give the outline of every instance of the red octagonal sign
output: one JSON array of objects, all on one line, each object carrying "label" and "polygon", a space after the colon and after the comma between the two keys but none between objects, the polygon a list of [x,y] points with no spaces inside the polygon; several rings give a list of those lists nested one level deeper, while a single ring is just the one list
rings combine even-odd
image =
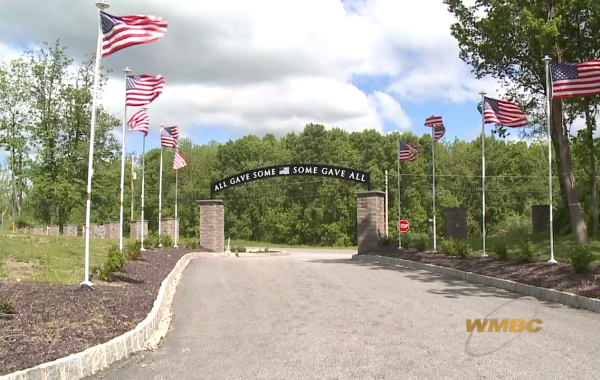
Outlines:
[{"label": "red octagonal sign", "polygon": [[408,232],[410,229],[410,223],[406,220],[400,220],[400,221],[398,224],[398,228],[400,231],[401,232]]}]

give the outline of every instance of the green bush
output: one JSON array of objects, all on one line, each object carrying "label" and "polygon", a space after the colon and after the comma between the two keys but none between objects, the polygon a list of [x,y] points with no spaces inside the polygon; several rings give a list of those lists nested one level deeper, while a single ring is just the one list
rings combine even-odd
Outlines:
[{"label": "green bush", "polygon": [[161,237],[161,242],[164,248],[165,247],[172,247],[173,245],[173,241],[171,237],[171,236],[166,235]]},{"label": "green bush", "polygon": [[501,242],[499,242],[494,248],[495,255],[501,260],[505,260],[509,257],[508,251],[508,247],[505,243]]},{"label": "green bush", "polygon": [[181,240],[179,244],[180,246],[184,246],[187,249],[195,249],[198,247],[199,243],[197,239],[198,238],[187,238],[182,240]]},{"label": "green bush", "polygon": [[159,246],[160,240],[158,233],[155,231],[154,231],[150,233],[145,241],[146,247],[151,248],[156,248]]},{"label": "green bush", "polygon": [[427,250],[428,248],[428,239],[423,236],[421,236],[417,238],[414,243],[414,247],[420,252],[423,252]]},{"label": "green bush", "polygon": [[246,252],[246,247],[239,246],[235,246],[230,248],[231,252]]},{"label": "green bush", "polygon": [[121,252],[117,245],[113,245],[109,250],[107,256],[106,261],[103,266],[99,268],[99,278],[103,281],[111,282],[111,274],[117,272],[123,272],[127,262],[127,258],[125,253]]},{"label": "green bush", "polygon": [[444,254],[449,255],[456,253],[457,247],[457,241],[453,239],[449,238],[444,240],[443,240],[440,249]]},{"label": "green bush", "polygon": [[14,306],[13,302],[7,299],[0,299],[0,313],[5,314],[13,314],[15,313]]},{"label": "green bush", "polygon": [[597,256],[592,250],[589,246],[583,246],[580,245],[573,247],[567,256],[567,260],[573,268],[577,273],[589,273],[591,270],[591,265],[597,258]]},{"label": "green bush", "polygon": [[137,240],[130,243],[127,248],[127,258],[130,260],[141,260],[142,258],[141,246],[142,247],[141,241]]},{"label": "green bush", "polygon": [[396,239],[391,236],[387,235],[382,235],[384,236],[381,236],[378,242],[378,245],[381,246],[390,246]]},{"label": "green bush", "polygon": [[19,216],[14,220],[15,224],[15,228],[29,228],[34,226],[35,225],[33,222],[26,218],[21,216]]},{"label": "green bush", "polygon": [[521,244],[519,248],[516,253],[516,255],[517,259],[524,263],[531,262],[535,256],[535,247],[531,239],[525,239]]},{"label": "green bush", "polygon": [[457,241],[455,246],[456,252],[457,255],[464,258],[469,256],[472,252],[473,250],[471,245],[466,241]]}]

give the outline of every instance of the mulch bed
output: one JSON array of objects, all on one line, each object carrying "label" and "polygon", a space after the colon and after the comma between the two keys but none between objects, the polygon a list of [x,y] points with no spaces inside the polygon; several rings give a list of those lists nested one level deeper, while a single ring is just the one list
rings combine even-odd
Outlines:
[{"label": "mulch bed", "polygon": [[569,264],[561,263],[552,265],[544,261],[536,261],[529,263],[523,263],[513,260],[502,261],[493,256],[485,257],[476,256],[464,258],[453,256],[448,256],[441,253],[427,252],[418,252],[414,250],[398,250],[397,246],[384,246],[376,249],[368,254],[392,257],[441,266],[521,283],[570,293],[588,297],[600,299],[600,266],[595,266],[590,274],[576,274]]},{"label": "mulch bed", "polygon": [[80,288],[78,284],[70,285],[61,285],[0,282],[0,298],[7,298],[13,302],[16,315],[0,315],[0,376],[58,359],[108,341],[131,330],[146,317],[152,308],[162,282],[184,254],[198,250],[192,250],[168,248],[143,252],[144,260],[129,262],[123,274],[116,274],[114,282],[104,283],[93,277],[94,290]]}]

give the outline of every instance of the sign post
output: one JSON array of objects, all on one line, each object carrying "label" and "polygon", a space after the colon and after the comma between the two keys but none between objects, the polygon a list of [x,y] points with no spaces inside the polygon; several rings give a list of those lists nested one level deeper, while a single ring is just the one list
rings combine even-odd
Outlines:
[{"label": "sign post", "polygon": [[405,220],[400,220],[398,223],[398,230],[401,232],[408,232],[410,229],[410,225],[409,221]]}]

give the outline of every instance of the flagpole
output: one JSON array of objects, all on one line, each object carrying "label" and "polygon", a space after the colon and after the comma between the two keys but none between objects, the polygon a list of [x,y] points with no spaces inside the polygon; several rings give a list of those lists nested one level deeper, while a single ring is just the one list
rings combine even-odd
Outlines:
[{"label": "flagpole", "polygon": [[145,133],[143,138],[142,157],[142,174],[141,197],[141,224],[140,228],[141,242],[141,251],[145,251],[144,244],[144,202],[145,196],[144,198],[145,188],[145,148],[146,136]]},{"label": "flagpole", "polygon": [[544,61],[546,73],[546,86],[547,108],[547,128],[548,150],[548,156],[549,194],[549,218],[550,240],[550,259],[548,262],[553,264],[557,263],[554,257],[553,219],[553,198],[552,175],[552,154],[551,131],[551,82],[549,66],[551,59],[547,54],[542,60]]},{"label": "flagpole", "polygon": [[111,7],[106,1],[100,1],[95,3],[98,10],[98,28],[97,45],[95,61],[93,90],[90,129],[89,155],[88,164],[87,187],[85,230],[85,277],[81,285],[90,287],[94,285],[90,281],[89,273],[90,257],[90,236],[89,232],[91,208],[91,192],[93,172],[94,142],[96,118],[96,108],[98,93],[98,88],[100,64],[102,52],[103,35],[101,27],[100,16],[99,12]]},{"label": "flagpole", "polygon": [[[161,223],[162,195],[162,184],[163,162],[163,147],[161,142],[160,159],[160,163],[159,186],[159,198],[158,221],[158,227],[159,243],[159,247],[162,247],[162,243],[160,238],[162,237]],[[161,131],[165,124],[161,122]]]},{"label": "flagpole", "polygon": [[436,198],[435,175],[435,153],[434,155],[435,147],[435,128],[433,127],[431,128],[432,134],[432,204],[433,212],[432,210],[433,224],[433,250],[437,252],[436,219]]},{"label": "flagpole", "polygon": [[484,110],[485,98],[485,92],[479,92],[482,97],[482,111],[481,109],[482,125],[481,141],[482,151],[482,239],[483,245],[482,243],[483,250],[482,257],[487,257],[486,250],[486,218],[485,220],[486,212],[485,187],[485,114]]},{"label": "flagpole", "polygon": [[122,71],[124,72],[125,90],[125,95],[124,108],[122,128],[122,141],[121,164],[120,193],[120,223],[119,246],[121,253],[123,250],[123,215],[124,211],[123,207],[124,197],[124,184],[125,162],[126,127],[127,119],[127,97],[126,93],[127,85],[127,75],[132,72],[128,66]]},{"label": "flagpole", "polygon": [[175,241],[174,248],[178,248],[178,220],[178,202],[177,204],[178,198],[178,170],[176,170],[176,181],[175,204]]},{"label": "flagpole", "polygon": [[[398,135],[397,142],[397,158],[396,156],[397,161],[398,181],[398,223],[400,223],[401,217],[401,184],[400,163],[400,138]],[[401,232],[399,228],[398,229],[398,245],[399,243],[398,249],[401,249]]]}]

